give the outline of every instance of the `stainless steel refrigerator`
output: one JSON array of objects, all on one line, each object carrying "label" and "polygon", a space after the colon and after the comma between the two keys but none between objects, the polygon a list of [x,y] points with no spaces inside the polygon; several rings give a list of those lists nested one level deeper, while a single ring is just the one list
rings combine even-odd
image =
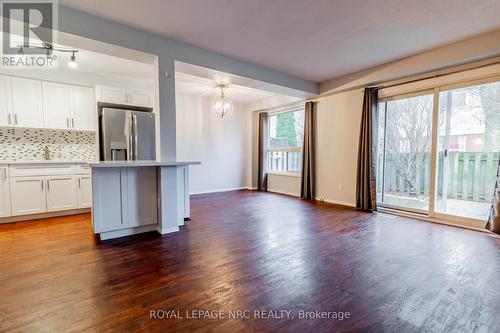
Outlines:
[{"label": "stainless steel refrigerator", "polygon": [[100,120],[100,159],[104,161],[127,160],[155,160],[155,119],[154,114],[150,112],[127,110],[111,108],[102,108],[99,118]]}]

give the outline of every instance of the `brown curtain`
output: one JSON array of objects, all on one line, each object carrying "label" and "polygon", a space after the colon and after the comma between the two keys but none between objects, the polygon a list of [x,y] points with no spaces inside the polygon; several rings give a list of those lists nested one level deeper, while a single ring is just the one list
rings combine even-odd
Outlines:
[{"label": "brown curtain", "polygon": [[495,233],[500,234],[500,160],[499,163],[495,187],[493,199],[493,203],[491,209],[490,214],[486,228],[491,231]]},{"label": "brown curtain", "polygon": [[304,132],[302,163],[301,192],[301,197],[310,200],[314,200],[315,192],[315,151],[314,120],[315,116],[316,102],[307,102],[305,105]]},{"label": "brown curtain", "polygon": [[267,191],[267,164],[268,138],[268,130],[269,116],[267,112],[260,112],[259,115],[259,131],[258,154],[258,191]]},{"label": "brown curtain", "polygon": [[377,104],[377,93],[376,89],[365,88],[360,133],[358,152],[357,173],[356,196],[356,207],[361,210],[370,211],[377,210],[376,195],[376,167],[377,145],[377,123],[378,119]]}]

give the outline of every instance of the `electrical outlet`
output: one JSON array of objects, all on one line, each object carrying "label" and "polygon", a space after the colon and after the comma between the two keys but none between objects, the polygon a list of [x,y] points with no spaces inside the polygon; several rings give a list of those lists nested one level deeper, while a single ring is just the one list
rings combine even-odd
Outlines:
[{"label": "electrical outlet", "polygon": [[340,190],[340,192],[343,191],[343,184],[338,184],[337,188],[339,192]]}]

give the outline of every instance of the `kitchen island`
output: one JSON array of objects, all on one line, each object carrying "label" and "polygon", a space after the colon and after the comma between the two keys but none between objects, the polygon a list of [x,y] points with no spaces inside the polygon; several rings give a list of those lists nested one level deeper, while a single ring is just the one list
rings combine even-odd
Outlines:
[{"label": "kitchen island", "polygon": [[200,165],[200,162],[167,162],[145,161],[111,161],[107,162],[90,163],[92,178],[92,220],[94,233],[99,234],[101,240],[114,238],[157,230],[161,234],[165,234],[178,231],[180,226],[184,225],[184,220],[190,216],[189,185],[189,165]]}]

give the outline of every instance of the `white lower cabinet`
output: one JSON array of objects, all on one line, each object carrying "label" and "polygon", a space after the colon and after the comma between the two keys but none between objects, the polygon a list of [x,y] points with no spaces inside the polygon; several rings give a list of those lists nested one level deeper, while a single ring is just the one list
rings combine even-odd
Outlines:
[{"label": "white lower cabinet", "polygon": [[11,215],[10,194],[10,188],[9,179],[8,166],[0,166],[0,217],[5,217]]},{"label": "white lower cabinet", "polygon": [[87,208],[91,207],[92,201],[92,183],[90,175],[77,175],[77,200],[78,208]]},{"label": "white lower cabinet", "polygon": [[0,217],[4,217],[37,214],[41,213],[63,211],[91,207],[92,201],[92,182],[89,168],[81,165],[67,164],[53,164],[49,165],[39,164],[21,164],[2,167],[0,164]]},{"label": "white lower cabinet", "polygon": [[139,168],[116,168],[102,169],[97,173],[93,174],[93,186],[97,189],[93,204],[94,232],[99,233],[128,228],[157,224],[157,212],[158,208],[157,195],[157,178],[156,167],[141,167]]},{"label": "white lower cabinet", "polygon": [[51,212],[63,210],[77,209],[77,194],[76,181],[75,176],[71,175],[69,176],[54,176],[46,177],[46,200],[47,212]]},{"label": "white lower cabinet", "polygon": [[[126,189],[126,172],[118,172],[113,168],[109,168],[96,175],[92,175],[93,186],[100,189],[93,197],[93,216],[94,232],[103,232],[122,229],[126,226],[127,222],[126,210],[123,204],[126,199],[123,194],[123,190]],[[98,223],[95,221],[101,221]]]},{"label": "white lower cabinet", "polygon": [[11,177],[10,182],[10,186],[12,209],[12,216],[31,214],[34,214],[46,212],[46,206],[44,177]]},{"label": "white lower cabinet", "polygon": [[127,216],[129,221],[128,226],[139,226],[153,224],[157,222],[157,197],[150,194],[152,193],[156,194],[157,183],[156,168],[152,167],[150,168],[145,167],[141,168],[131,168],[127,169],[127,185],[128,189],[127,196]]}]

